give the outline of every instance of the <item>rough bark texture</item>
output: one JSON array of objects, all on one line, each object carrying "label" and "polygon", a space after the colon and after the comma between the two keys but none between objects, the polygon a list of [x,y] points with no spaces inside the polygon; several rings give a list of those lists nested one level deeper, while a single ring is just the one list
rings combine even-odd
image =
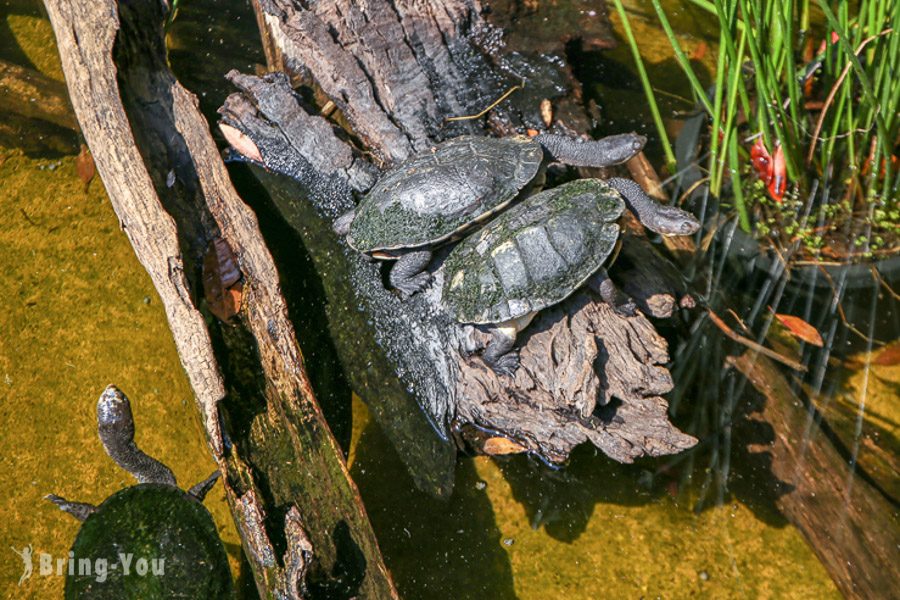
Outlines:
[{"label": "rough bark texture", "polygon": [[[340,271],[348,276],[354,304],[365,309],[368,331],[375,343],[368,351],[385,358],[443,435],[470,427],[495,433],[550,462],[563,462],[576,444],[589,440],[615,459],[628,463],[638,456],[672,453],[694,445],[695,439],[675,429],[667,420],[667,405],[661,396],[672,388],[665,342],[645,317],[622,318],[583,291],[541,316],[520,339],[522,365],[514,378],[500,378],[471,353],[484,343],[484,334],[449,320],[439,308],[441,272],[437,267],[432,287],[404,303],[383,285],[380,266],[364,260],[341,242],[327,258],[342,267],[319,271],[325,281]],[[509,52],[500,55],[501,37],[482,20],[479,4],[466,0],[419,2],[318,3],[307,6],[288,0],[260,0],[265,37],[285,69],[320,86],[342,113],[349,127],[379,163],[391,164],[439,140],[485,126],[484,120],[446,121],[448,117],[480,113],[516,81],[505,68],[522,57]],[[241,91],[229,97],[221,111],[226,135],[246,156],[256,156],[267,168],[302,182],[303,196],[286,192],[264,177],[284,218],[302,234],[311,254],[317,255],[314,238],[333,235],[327,228],[332,220],[354,205],[353,192],[366,190],[373,174],[360,152],[351,149],[331,123],[313,114],[291,90],[286,77],[274,73],[261,78],[230,73],[229,77]],[[507,133],[528,122],[529,109],[513,103],[493,111],[488,118],[496,133]],[[653,296],[666,293],[674,306],[673,291],[663,277],[629,289],[651,313],[665,313]],[[345,365],[355,385],[367,363],[345,354]],[[415,437],[387,420],[381,422],[394,439]],[[543,70],[519,71],[529,73],[525,88],[542,84]],[[569,132],[573,125],[557,118],[550,129]],[[318,224],[311,226],[303,202],[312,204]],[[570,87],[563,58],[555,74]],[[366,400],[378,406],[380,399],[363,391]],[[409,460],[414,476],[423,462]],[[331,322],[338,338],[344,324]]]},{"label": "rough bark texture", "polygon": [[642,236],[626,235],[614,270],[614,278],[622,291],[634,298],[641,311],[656,318],[669,318],[674,314],[678,306],[689,308],[694,306],[694,299],[687,294],[687,290],[679,270]]},{"label": "rough bark texture", "polygon": [[896,569],[900,561],[900,526],[897,519],[897,507],[870,484],[848,471],[848,463],[816,424],[804,400],[793,393],[790,384],[769,359],[750,352],[729,360],[752,384],[765,401],[758,417],[772,425],[776,438],[765,450],[771,454],[771,470],[781,483],[777,505],[782,512],[804,535],[846,598],[871,598],[896,597]]},{"label": "rough bark texture", "polygon": [[[209,445],[225,477],[225,488],[262,596],[297,597],[311,544],[316,551],[307,586],[341,595],[382,598],[396,595],[355,487],[313,395],[279,289],[276,269],[258,231],[256,218],[235,193],[194,96],[181,87],[167,68],[162,33],[162,4],[148,0],[118,5],[110,0],[89,3],[49,0],[44,2],[55,32],[72,104],[121,224],[162,299],[180,356],[202,411]],[[220,238],[233,250],[244,278],[243,311],[234,326],[218,326],[200,312],[200,264],[207,245]],[[299,514],[307,515],[304,533]]]}]

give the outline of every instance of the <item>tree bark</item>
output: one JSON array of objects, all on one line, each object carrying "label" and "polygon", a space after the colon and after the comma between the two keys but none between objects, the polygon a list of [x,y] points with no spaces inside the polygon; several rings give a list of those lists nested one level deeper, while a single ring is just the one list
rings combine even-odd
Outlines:
[{"label": "tree bark", "polygon": [[[111,0],[85,3],[66,0],[46,0],[45,5],[55,32],[72,104],[121,224],[162,299],[180,356],[202,413],[209,446],[224,476],[225,489],[262,597],[298,597],[311,543],[315,557],[305,584],[311,591],[335,597],[389,598],[397,596],[356,489],[311,390],[279,287],[275,266],[259,232],[255,216],[237,197],[194,97],[177,83],[167,66],[162,31],[162,3],[147,0],[118,5]],[[203,313],[200,270],[206,248],[219,239],[232,250],[243,279],[242,309],[234,324],[222,325]]]},{"label": "tree bark", "polygon": [[[354,206],[353,194],[368,189],[378,171],[365,159],[372,156],[377,167],[392,165],[440,140],[464,133],[510,133],[532,124],[540,99],[517,93],[482,119],[449,119],[479,113],[529,73],[524,89],[542,89],[554,99],[578,97],[577,86],[563,56],[536,58],[517,52],[500,53],[502,34],[483,21],[479,3],[469,0],[368,2],[364,5],[343,0],[308,5],[288,0],[258,0],[267,54],[295,79],[317,86],[341,112],[339,119],[364,146],[364,153],[345,142],[346,136],[292,91],[287,78],[273,73],[262,78],[231,73],[229,77],[239,89],[222,107],[222,130],[237,150],[270,170],[295,178],[305,187],[302,195],[262,176],[286,222],[299,231],[308,249],[322,266],[321,278],[348,277],[352,305],[365,309],[366,354],[384,359],[442,435],[477,440],[486,436],[465,434],[488,431],[487,439],[506,438],[511,443],[487,446],[531,452],[552,463],[564,462],[575,445],[589,440],[615,459],[627,463],[640,456],[675,453],[697,442],[670,424],[663,395],[671,389],[666,342],[643,315],[624,319],[583,291],[541,315],[521,338],[521,366],[514,378],[499,377],[471,353],[486,341],[482,333],[449,320],[440,309],[439,289],[443,274],[436,266],[432,288],[404,302],[383,286],[380,268],[333,238],[326,253],[321,239],[331,237],[330,221]],[[676,301],[670,278],[660,277],[628,288],[649,314],[670,315]],[[368,363],[344,351],[344,363],[354,384],[364,379]],[[379,420],[401,449],[415,436],[390,419]],[[362,387],[360,391],[379,415],[393,412],[383,406],[392,396]],[[550,130],[564,133],[586,126],[584,111],[577,120],[556,116]],[[420,482],[424,460],[418,452],[407,464]],[[337,339],[344,335],[348,325],[335,318],[330,324]],[[562,82],[553,90],[542,86],[545,79]],[[635,237],[632,248],[644,243]],[[556,65],[548,76],[547,64]]]}]

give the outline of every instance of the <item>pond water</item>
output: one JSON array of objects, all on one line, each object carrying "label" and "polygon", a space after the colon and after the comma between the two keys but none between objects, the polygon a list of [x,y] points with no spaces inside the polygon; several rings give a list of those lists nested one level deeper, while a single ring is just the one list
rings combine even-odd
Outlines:
[{"label": "pond water", "polygon": [[[668,328],[678,393],[671,396],[674,423],[703,440],[697,448],[676,457],[619,465],[589,447],[578,448],[566,469],[555,472],[522,455],[506,459],[461,458],[456,468],[454,496],[440,501],[418,490],[390,441],[340,376],[321,321],[309,317],[296,325],[313,380],[331,378],[322,399],[338,437],[345,441],[352,475],[359,487],[386,560],[403,598],[838,598],[838,591],[810,544],[780,511],[765,446],[773,436],[744,415],[747,387],[723,359],[744,349],[727,343],[708,321],[691,329],[683,322]],[[95,401],[106,384],[114,382],[132,398],[141,447],[170,465],[184,486],[204,478],[212,468],[190,389],[181,369],[159,299],[122,233],[98,178],[85,190],[74,166],[78,140],[70,131],[47,131],[34,122],[23,122],[18,131],[27,137],[0,139],[0,249],[4,258],[0,328],[0,479],[6,492],[0,500],[3,545],[65,557],[79,524],[41,498],[49,492],[94,504],[132,481],[105,456],[95,431]],[[733,252],[725,234],[712,243],[708,263],[695,269],[708,297],[725,298],[756,336],[771,329],[768,343],[808,365],[809,375],[786,379],[810,395],[851,459],[843,478],[864,471],[866,482],[896,502],[899,486],[896,469],[900,365],[879,358],[900,336],[895,274],[873,288],[841,288],[839,303],[831,286],[785,280]],[[202,0],[184,5],[170,36],[172,66],[211,120],[230,88],[222,76],[230,67],[250,72],[262,58],[250,6]],[[12,0],[0,6],[0,59],[28,66],[62,81],[50,28],[34,3]],[[621,74],[631,62],[622,47],[576,69],[598,83],[587,91],[602,100],[610,129],[652,131],[637,81]],[[650,77],[672,93],[666,115],[685,110],[686,85],[677,77],[662,35],[641,18],[650,6],[630,6],[649,58]],[[12,550],[0,550],[0,594],[4,597],[61,597],[63,577],[34,575],[19,586],[22,564]],[[770,309],[802,317],[826,335],[827,350],[804,348],[770,325]],[[214,516],[236,575],[240,572],[240,545],[220,486],[204,502]],[[687,48],[713,43],[700,18],[691,11],[678,18]],[[295,263],[278,265],[301,288],[316,277],[310,260],[291,248]],[[263,201],[255,205],[269,240],[289,239]],[[244,167],[232,166],[232,174],[245,199],[261,192]],[[808,429],[794,436],[821,443]],[[879,527],[897,528],[896,516]]]}]

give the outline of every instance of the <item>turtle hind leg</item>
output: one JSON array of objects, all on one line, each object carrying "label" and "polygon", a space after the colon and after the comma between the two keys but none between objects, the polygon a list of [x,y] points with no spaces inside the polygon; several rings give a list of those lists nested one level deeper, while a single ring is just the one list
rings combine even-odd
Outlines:
[{"label": "turtle hind leg", "polygon": [[621,316],[630,317],[636,315],[637,308],[632,298],[618,289],[608,274],[605,268],[600,268],[591,278],[588,283],[589,287],[595,292]]},{"label": "turtle hind leg", "polygon": [[220,476],[220,472],[217,470],[204,480],[199,482],[190,488],[187,493],[200,502],[202,502],[207,494],[213,487]]},{"label": "turtle hind leg", "polygon": [[391,286],[398,290],[404,298],[408,298],[426,286],[430,279],[430,275],[425,271],[433,255],[430,250],[415,250],[404,254],[399,257],[390,270],[389,278]]},{"label": "turtle hind leg", "polygon": [[540,134],[535,138],[552,158],[567,165],[577,167],[607,167],[623,163],[641,151],[646,141],[646,137],[633,133],[628,133],[604,137],[599,140],[584,140],[556,134]]},{"label": "turtle hind leg", "polygon": [[44,497],[53,503],[59,508],[75,517],[79,521],[83,522],[92,514],[96,512],[98,508],[92,504],[76,502],[71,502],[59,496],[50,494]]},{"label": "turtle hind leg", "polygon": [[494,327],[489,331],[491,339],[482,355],[482,361],[495,372],[501,375],[513,376],[519,365],[519,354],[513,349],[516,339],[516,329],[506,327]]}]

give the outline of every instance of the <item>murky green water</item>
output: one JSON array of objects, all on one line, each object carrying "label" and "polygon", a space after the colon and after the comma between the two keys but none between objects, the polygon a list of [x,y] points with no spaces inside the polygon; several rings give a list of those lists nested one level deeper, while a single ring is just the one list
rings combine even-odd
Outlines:
[{"label": "murky green water", "polygon": [[[680,399],[675,422],[716,439],[681,460],[646,460],[634,465],[619,465],[583,446],[565,471],[552,472],[524,457],[461,459],[456,472],[456,493],[442,502],[416,490],[402,461],[362,404],[345,389],[328,400],[341,404],[332,414],[352,414],[349,459],[388,564],[404,598],[839,598],[836,588],[801,534],[778,513],[765,487],[768,474],[739,449],[752,439],[726,438],[732,453],[727,486],[715,482],[723,466],[709,457],[723,444],[714,424],[697,425],[695,416],[711,409],[701,397]],[[212,469],[191,395],[152,284],[135,259],[97,179],[85,194],[70,153],[57,158],[23,155],[24,144],[7,143],[0,151],[0,251],[5,260],[0,282],[3,309],[0,324],[0,479],[6,492],[0,501],[1,543],[18,549],[31,543],[35,551],[64,556],[79,525],[41,498],[51,492],[94,503],[131,482],[104,454],[95,433],[94,405],[105,384],[115,382],[133,398],[140,445],[169,464],[185,486],[203,477]],[[211,117],[229,90],[221,75],[232,66],[248,71],[261,57],[255,41],[255,24],[247,6],[233,6],[225,14],[211,2],[186,3],[172,35],[172,65],[184,82],[200,96],[204,112]],[[823,401],[849,439],[859,439],[856,422],[860,401],[866,401],[866,427],[876,427],[876,444],[896,453],[900,366],[861,367],[869,347],[850,340],[840,359],[849,367],[841,376],[828,374]],[[0,4],[2,22],[13,38],[0,40],[0,58],[20,62],[60,80],[50,28],[30,3]],[[0,550],[0,594],[4,597],[60,597],[63,577],[36,575],[17,587],[22,564],[11,550]],[[623,130],[650,123],[641,111],[626,113],[621,106],[643,106],[641,91],[633,81],[606,79],[599,93],[615,118],[610,127]],[[207,499],[236,571],[239,563],[239,542],[220,490]],[[323,335],[304,322],[297,330],[307,356],[318,355],[310,343]],[[879,330],[887,342],[898,337],[896,317],[881,317]],[[622,48],[598,66],[598,78],[627,58]],[[651,65],[651,78],[673,72],[671,63]],[[288,269],[296,278],[315,277],[310,266]],[[335,366],[320,352],[319,370],[319,378]],[[645,32],[641,39],[662,44],[662,36]],[[881,480],[896,483],[896,473],[886,471]],[[702,30],[685,44],[699,46]],[[675,95],[687,89],[673,84]]]}]

